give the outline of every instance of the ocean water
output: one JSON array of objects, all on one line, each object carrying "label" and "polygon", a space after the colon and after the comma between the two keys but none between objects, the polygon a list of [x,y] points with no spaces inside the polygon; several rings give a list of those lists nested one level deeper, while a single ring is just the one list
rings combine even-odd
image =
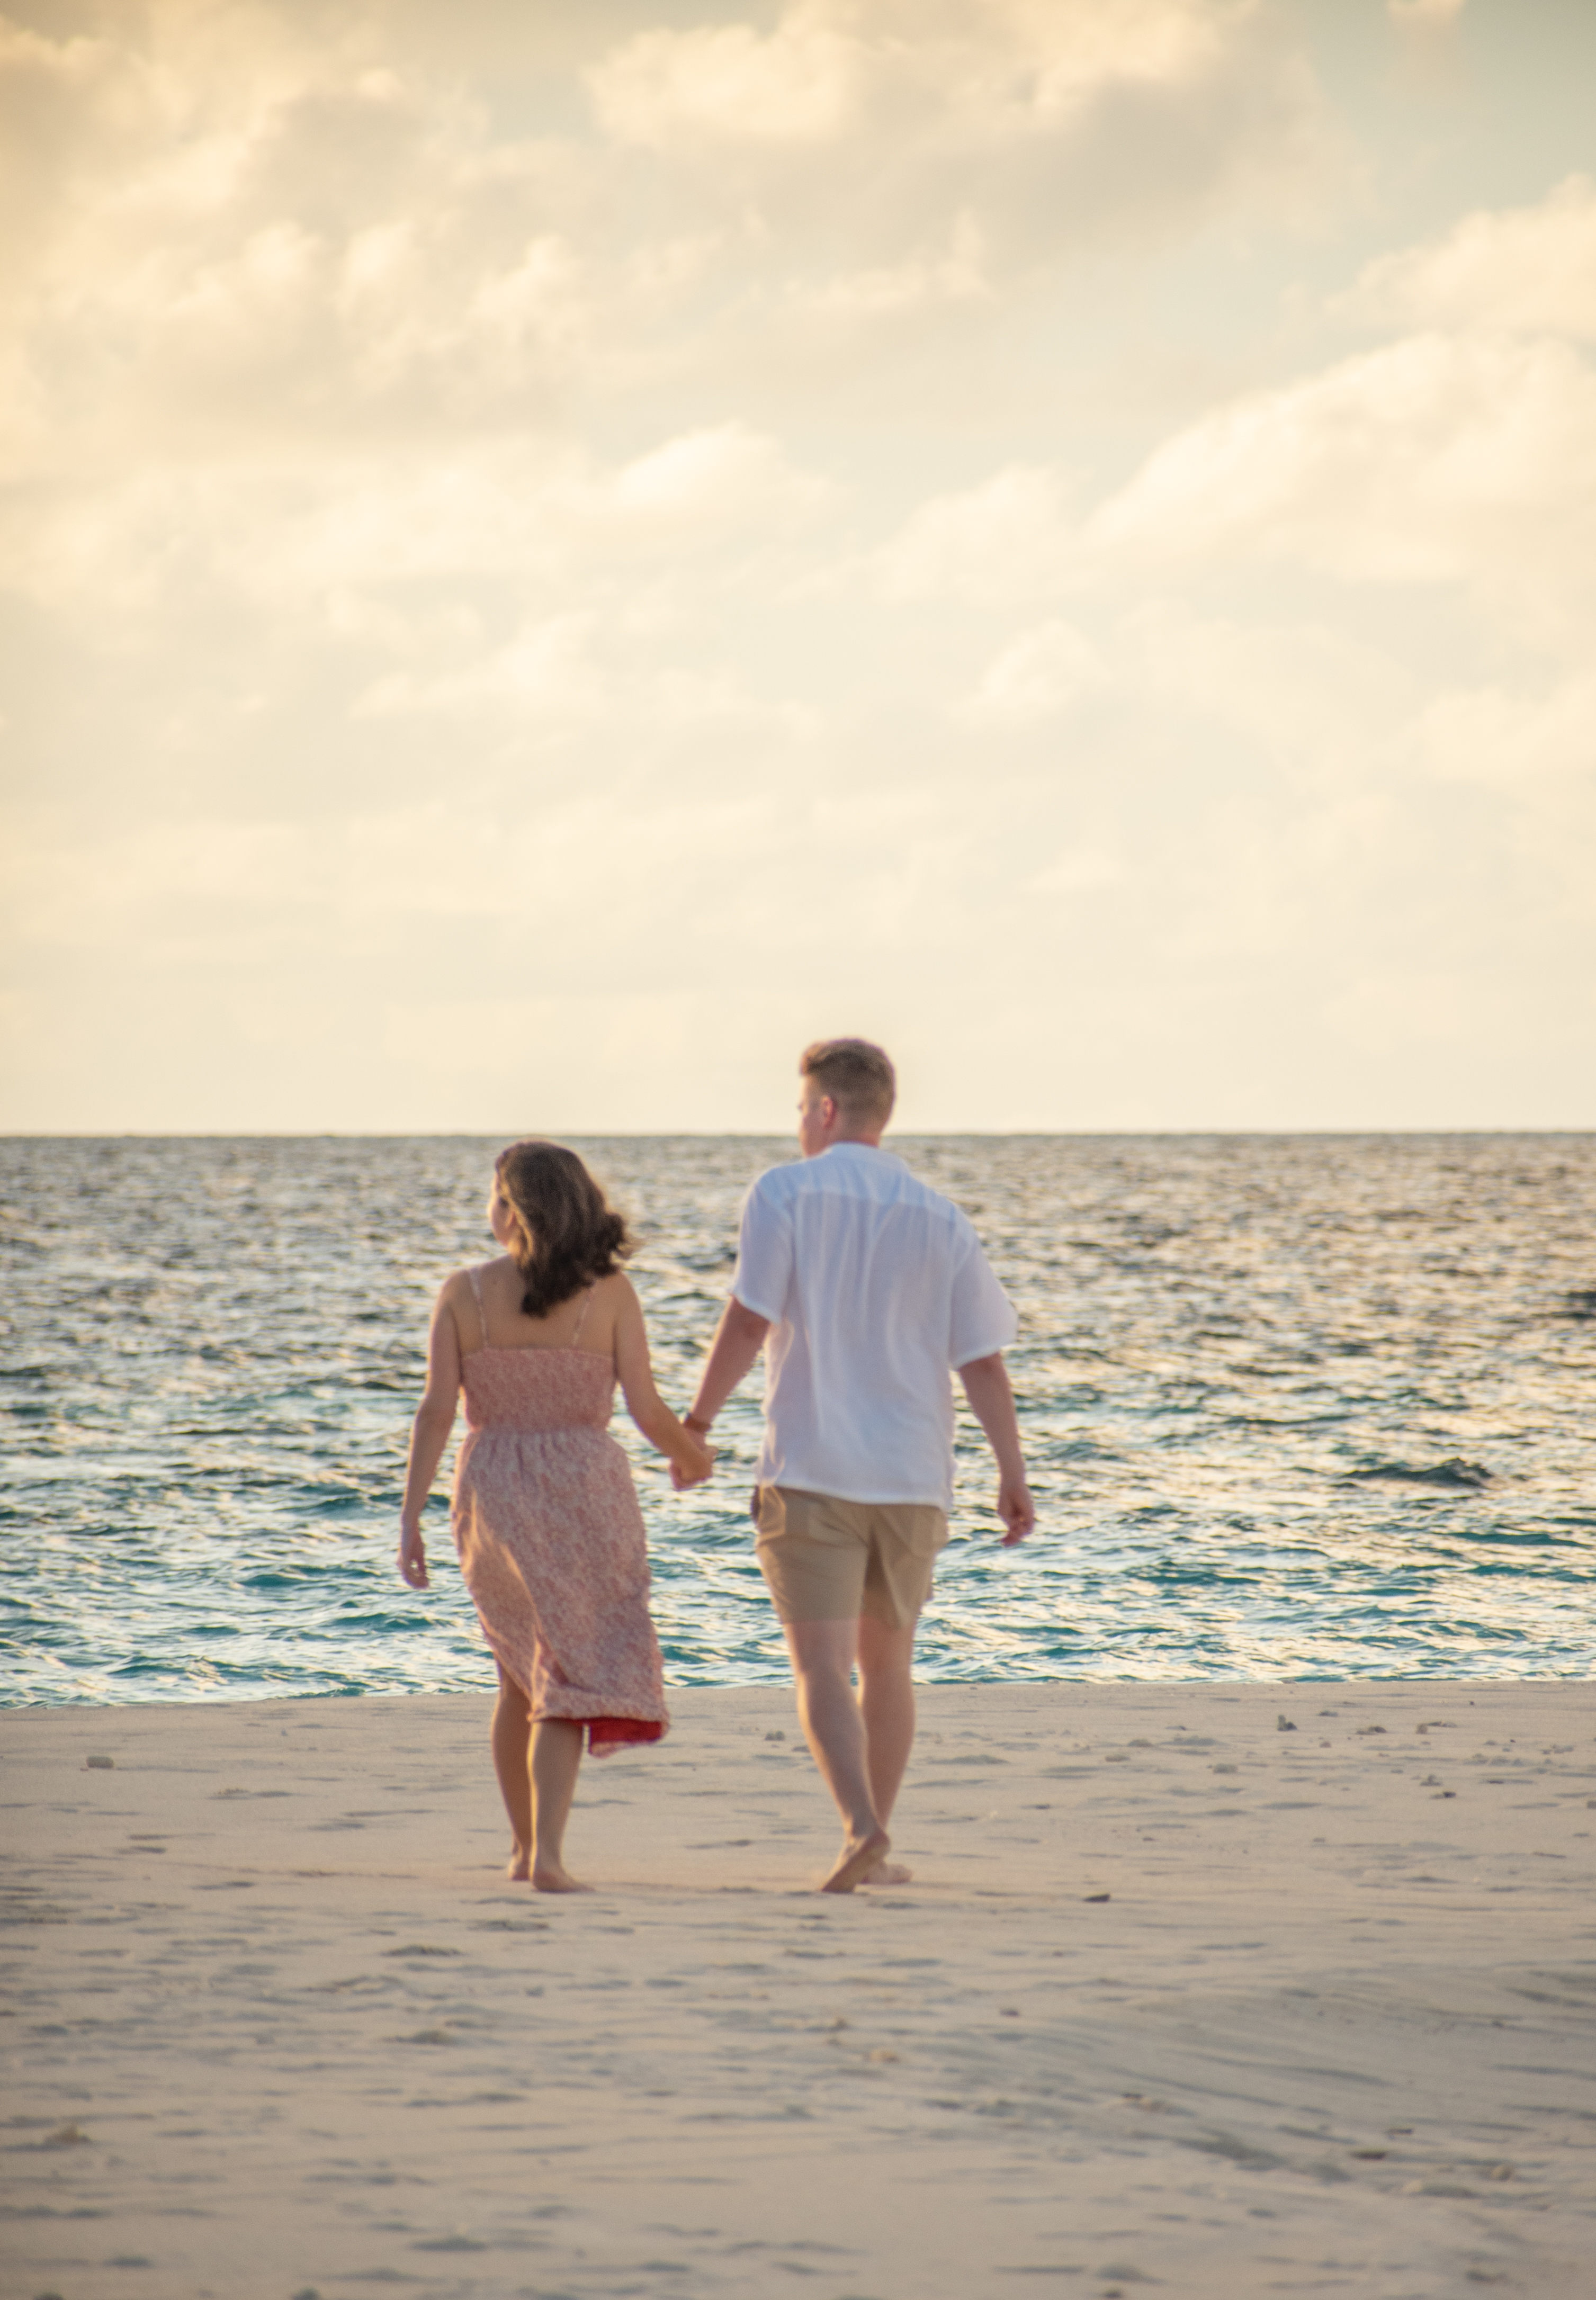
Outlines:
[{"label": "ocean water", "polygon": [[[995,1543],[990,1470],[973,1424],[962,1425],[955,1531],[921,1635],[928,1679],[1583,1675],[1596,1660],[1596,1137],[1476,1137],[933,1138],[898,1142],[909,1164],[968,1209],[1022,1314],[1011,1364],[1041,1519],[1034,1540],[1015,1552]],[[0,1145],[3,1470],[0,1701],[107,1703],[489,1688],[493,1673],[452,1558],[443,1479],[432,1508],[433,1593],[407,1593],[394,1571],[397,1502],[432,1294],[448,1271],[493,1251],[481,1212],[496,1142],[461,1138],[14,1140]],[[673,1682],[745,1682],[785,1673],[745,1513],[757,1430],[757,1375],[716,1429],[724,1454],[713,1486],[678,1498],[621,1412],[650,1525],[656,1617]],[[683,1407],[729,1281],[741,1191],[789,1143],[739,1138],[586,1140],[577,1144],[630,1214],[661,1388]]]}]

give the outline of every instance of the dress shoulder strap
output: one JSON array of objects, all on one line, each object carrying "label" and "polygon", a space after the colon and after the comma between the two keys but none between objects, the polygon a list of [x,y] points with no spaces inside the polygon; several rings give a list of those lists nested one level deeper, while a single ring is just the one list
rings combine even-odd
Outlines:
[{"label": "dress shoulder strap", "polygon": [[590,1283],[585,1293],[569,1346],[573,1348],[577,1346],[593,1296],[595,1287]]},{"label": "dress shoulder strap", "polygon": [[476,1306],[481,1334],[480,1347],[488,1347],[488,1329],[480,1281],[480,1266],[472,1265],[468,1271],[472,1289]]}]

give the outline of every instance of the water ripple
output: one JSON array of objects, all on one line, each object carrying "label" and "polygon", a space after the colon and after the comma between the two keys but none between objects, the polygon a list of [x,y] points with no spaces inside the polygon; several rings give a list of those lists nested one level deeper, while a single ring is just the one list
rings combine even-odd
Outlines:
[{"label": "water ripple", "polygon": [[[1011,1365],[1042,1519],[1033,1543],[1009,1553],[993,1544],[990,1469],[973,1428],[961,1428],[959,1507],[920,1646],[924,1675],[944,1679],[1589,1674],[1596,1652],[1591,1599],[1596,1523],[1596,1140],[1545,1137],[942,1138],[899,1143],[913,1166],[971,1211],[1024,1319]],[[418,1602],[394,1575],[395,1515],[431,1296],[447,1271],[491,1250],[480,1212],[495,1142],[413,1139],[15,1141],[0,1145],[0,1249],[8,1279],[0,1339],[0,1413],[9,1438],[0,1484],[0,1696],[8,1702],[120,1701],[483,1688],[492,1674],[449,1555],[445,1498],[431,1505],[437,1589]],[[756,1382],[723,1417],[722,1474],[706,1492],[678,1497],[624,1423],[649,1522],[661,1639],[675,1682],[745,1681],[785,1674],[781,1647],[752,1556],[746,1504],[757,1438]],[[731,1273],[738,1202],[748,1179],[790,1146],[748,1138],[631,1139],[581,1144],[631,1214],[661,1387],[684,1404]]]}]

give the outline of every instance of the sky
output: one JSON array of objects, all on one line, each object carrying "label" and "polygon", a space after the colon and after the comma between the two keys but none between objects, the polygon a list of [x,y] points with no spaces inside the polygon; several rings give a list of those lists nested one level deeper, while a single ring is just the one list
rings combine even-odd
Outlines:
[{"label": "sky", "polygon": [[1596,1128],[1596,10],[1588,0],[0,0],[0,740],[5,823],[0,1131],[96,1132],[786,1131],[806,1042],[856,1032],[893,1051],[910,1131]]}]

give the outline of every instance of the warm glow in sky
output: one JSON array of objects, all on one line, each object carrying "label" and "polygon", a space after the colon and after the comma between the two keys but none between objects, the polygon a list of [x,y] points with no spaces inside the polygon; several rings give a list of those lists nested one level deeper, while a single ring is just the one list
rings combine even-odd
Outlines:
[{"label": "warm glow in sky", "polygon": [[882,1037],[900,1060],[910,1129],[1596,1126],[1596,7],[1588,0],[0,0],[0,421],[6,921],[3,1129],[93,1130],[784,1129],[799,1046],[834,1030]]}]

